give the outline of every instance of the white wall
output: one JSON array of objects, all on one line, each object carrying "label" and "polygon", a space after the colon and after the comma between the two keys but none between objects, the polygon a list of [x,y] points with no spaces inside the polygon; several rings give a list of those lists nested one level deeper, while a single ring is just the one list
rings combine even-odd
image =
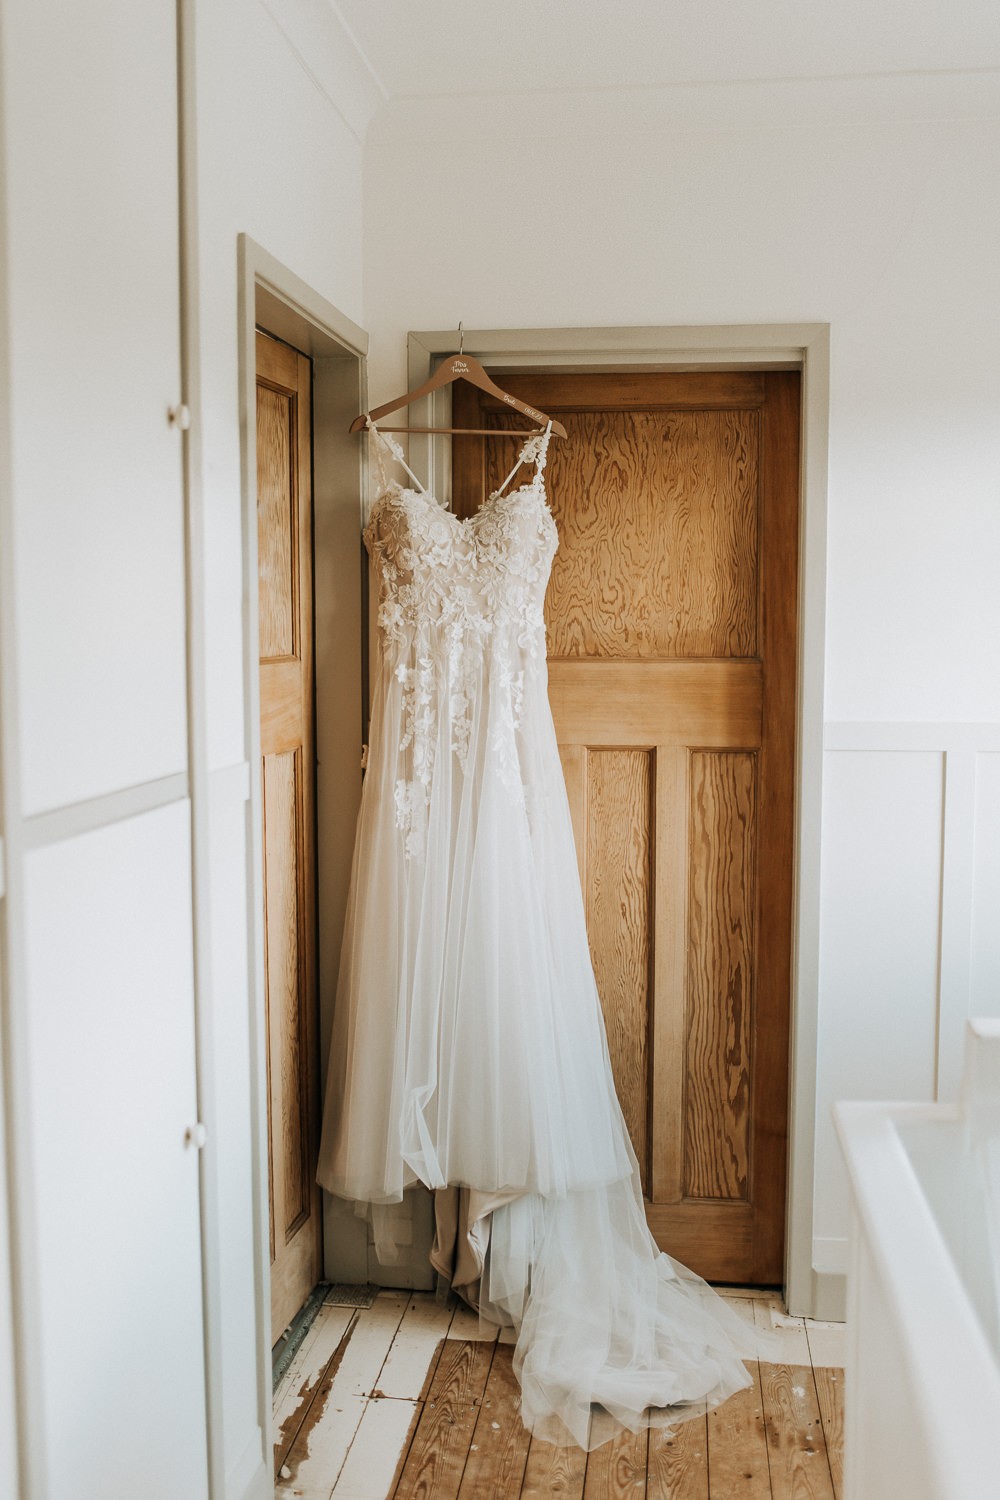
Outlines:
[{"label": "white wall", "polygon": [[997,760],[1000,687],[995,645],[1000,636],[1000,303],[996,295],[1000,216],[992,185],[1000,152],[1000,98],[973,80],[936,80],[652,91],[496,95],[474,112],[449,99],[397,101],[383,107],[369,131],[365,167],[365,282],[372,405],[404,388],[407,329],[473,328],[830,322],[832,351],[825,683],[829,750],[824,831],[814,1265],[843,1270],[847,1190],[828,1105],[843,1097],[926,1098],[956,1088],[964,1014],[1000,1004],[1000,957],[995,938],[998,825]]}]

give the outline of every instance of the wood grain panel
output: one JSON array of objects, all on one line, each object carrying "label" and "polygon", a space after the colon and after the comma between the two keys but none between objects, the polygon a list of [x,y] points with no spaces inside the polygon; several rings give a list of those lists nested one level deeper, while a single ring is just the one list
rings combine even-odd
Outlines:
[{"label": "wood grain panel", "polygon": [[555,657],[643,658],[748,657],[757,651],[757,483],[759,423],[757,411],[591,412],[567,416],[568,444],[549,449],[550,504],[560,535],[545,606],[549,653]]},{"label": "wood grain panel", "polygon": [[687,965],[689,754],[685,748],[660,746],[655,751],[654,935],[653,939],[650,1182],[647,1195],[656,1203],[678,1203],[683,1195],[682,1181],[684,1126],[685,1039],[685,989]]},{"label": "wood grain panel", "polygon": [[589,751],[587,758],[587,925],[598,988],[602,1001],[615,1084],[639,1163],[644,1186],[648,1177],[649,1050],[649,987],[651,944],[651,902],[652,766],[649,752],[630,750]]},{"label": "wood grain panel", "polygon": [[718,1199],[687,1199],[677,1203],[647,1202],[647,1223],[658,1244],[686,1265],[694,1267],[708,1280],[737,1284],[745,1281],[753,1250],[753,1213],[751,1203]]},{"label": "wood grain panel", "polygon": [[749,1169],[750,1090],[756,872],[755,756],[745,753],[697,753],[691,756],[689,895],[684,1190],[689,1197],[742,1199],[747,1197]]},{"label": "wood grain panel", "polygon": [[258,562],[261,585],[259,615],[260,655],[262,661],[297,655],[296,622],[296,551],[292,542],[297,533],[295,476],[292,457],[297,415],[295,397],[259,383],[257,397],[257,450],[259,455],[257,484]]},{"label": "wood grain panel", "polygon": [[307,1181],[307,1140],[299,1102],[302,1093],[305,1056],[301,974],[301,907],[298,878],[301,835],[299,754],[294,752],[264,757],[264,844],[267,945],[266,981],[272,1073],[272,1095],[277,1113],[271,1120],[271,1160],[279,1161],[283,1188],[280,1217],[275,1222],[275,1234],[288,1238],[309,1208],[310,1186]]},{"label": "wood grain panel", "polygon": [[259,333],[256,342],[258,408],[257,457],[259,554],[260,688],[268,1067],[272,1335],[276,1339],[312,1291],[321,1271],[321,1214],[315,1164],[318,1133],[318,1019],[316,1009],[311,442],[311,367],[308,359],[290,347]]},{"label": "wood grain panel", "polygon": [[750,749],[761,742],[761,665],[757,662],[708,661],[704,662],[626,662],[555,659],[548,663],[549,699],[560,743],[609,746],[631,744],[725,748],[736,744]]},{"label": "wood grain panel", "polygon": [[586,844],[586,826],[587,750],[583,745],[564,744],[559,745],[559,751],[572,821],[581,886],[585,888]]},{"label": "wood grain panel", "polygon": [[[556,416],[588,411],[631,410],[741,409],[759,407],[765,403],[770,376],[760,371],[675,371],[623,370],[612,372],[567,371],[556,373],[521,373],[496,368],[491,373],[505,390]],[[494,417],[501,414],[510,421],[510,410],[495,398],[481,395],[476,389],[456,387],[456,404],[465,413],[473,410]],[[481,425],[463,417],[463,426]]]},{"label": "wood grain panel", "polygon": [[262,684],[267,690],[261,694],[261,739],[271,753],[293,749],[302,743],[303,714],[308,712],[308,702],[303,699],[309,685],[304,682],[299,660],[292,659],[266,663],[262,671]]}]

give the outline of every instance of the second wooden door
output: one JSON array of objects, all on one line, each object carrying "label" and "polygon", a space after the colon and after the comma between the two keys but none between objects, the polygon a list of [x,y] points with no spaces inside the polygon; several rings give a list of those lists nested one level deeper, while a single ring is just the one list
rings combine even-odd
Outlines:
[{"label": "second wooden door", "polygon": [[257,337],[257,465],[260,675],[267,1021],[272,1334],[275,1341],[308,1297],[321,1275],[321,1220],[319,1190],[316,1181],[318,1067],[315,894],[311,404],[311,366],[307,357],[260,333]]},{"label": "second wooden door", "polygon": [[[798,484],[798,375],[787,373],[517,375],[493,372],[505,389],[562,420],[569,438],[550,443],[546,480],[560,539],[546,602],[550,696],[575,826],[593,961],[604,1008],[616,1084],[640,1164],[650,1226],[660,1245],[709,1279],[763,1284],[780,1283],[783,1269],[791,912]],[[514,459],[514,440],[463,438],[454,443],[455,510],[466,515],[501,481]],[[454,387],[456,426],[523,427],[523,419],[463,382]]]}]

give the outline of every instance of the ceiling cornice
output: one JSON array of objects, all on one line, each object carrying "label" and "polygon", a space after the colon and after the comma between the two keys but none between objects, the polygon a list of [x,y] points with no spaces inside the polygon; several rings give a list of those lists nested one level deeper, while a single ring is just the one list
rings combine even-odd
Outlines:
[{"label": "ceiling cornice", "polygon": [[858,75],[829,78],[782,78],[745,81],[671,84],[658,87],[612,86],[594,89],[513,90],[481,96],[477,110],[470,110],[465,95],[396,95],[382,103],[368,133],[367,145],[394,147],[417,138],[423,143],[456,138],[456,114],[461,116],[461,139],[468,144],[500,137],[537,140],[584,136],[626,139],[633,134],[679,131],[805,128],[877,122],[1000,118],[1000,68],[930,72]]}]

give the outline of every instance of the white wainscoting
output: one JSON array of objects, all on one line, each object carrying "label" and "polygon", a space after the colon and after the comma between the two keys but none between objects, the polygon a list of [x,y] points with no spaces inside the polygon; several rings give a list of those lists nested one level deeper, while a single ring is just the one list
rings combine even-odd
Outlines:
[{"label": "white wainscoting", "polygon": [[211,914],[211,1016],[215,1095],[213,1103],[217,1129],[218,1195],[217,1247],[221,1354],[224,1372],[222,1422],[227,1495],[243,1496],[248,1485],[243,1470],[258,1471],[262,1448],[257,1395],[258,1370],[257,1349],[258,1330],[248,1311],[256,1306],[258,1266],[254,1262],[258,1238],[254,1204],[254,1136],[247,1126],[252,1088],[253,1055],[247,1009],[248,975],[247,888],[235,873],[247,870],[249,837],[248,821],[249,765],[245,761],[212,770],[209,775],[209,906]]},{"label": "white wainscoting", "polygon": [[966,1020],[973,1015],[1000,1016],[1000,935],[995,915],[1000,906],[1000,723],[835,722],[826,724],[820,955],[820,1002],[813,1264],[824,1281],[842,1278],[847,1263],[848,1199],[846,1173],[830,1115],[836,1099],[951,1101],[958,1097]]},{"label": "white wainscoting", "polygon": [[1000,750],[979,750],[975,756],[974,791],[975,824],[972,855],[972,909],[970,983],[970,1011],[973,1016],[1000,1018]]}]

